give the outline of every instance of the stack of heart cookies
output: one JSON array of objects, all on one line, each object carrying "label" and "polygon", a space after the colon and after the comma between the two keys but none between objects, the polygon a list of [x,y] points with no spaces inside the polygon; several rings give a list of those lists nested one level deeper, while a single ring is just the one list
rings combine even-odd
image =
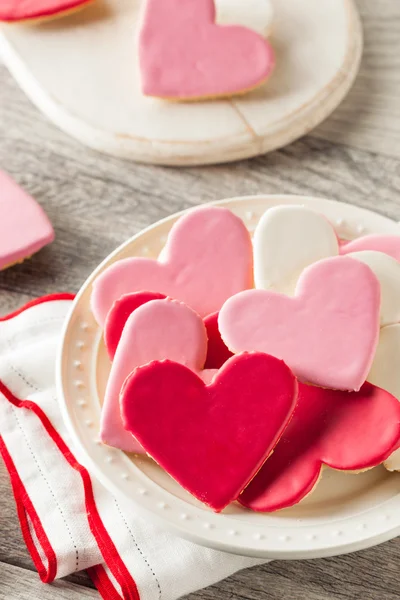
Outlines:
[{"label": "stack of heart cookies", "polygon": [[174,224],[158,260],[137,257],[116,261],[94,280],[91,302],[92,310],[104,333],[104,340],[112,365],[103,403],[100,434],[102,442],[127,452],[149,455],[187,491],[217,512],[236,500],[251,510],[267,512],[293,506],[314,490],[324,467],[357,473],[384,463],[390,471],[400,469],[400,377],[396,364],[400,351],[400,236],[365,236],[348,243],[339,239],[329,220],[306,207],[284,205],[268,209],[257,226],[253,241],[243,221],[226,208],[207,206],[189,211]]}]

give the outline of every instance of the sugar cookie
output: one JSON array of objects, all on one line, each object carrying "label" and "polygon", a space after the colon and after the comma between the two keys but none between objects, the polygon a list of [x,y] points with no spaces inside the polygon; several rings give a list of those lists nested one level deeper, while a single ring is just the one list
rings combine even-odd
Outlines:
[{"label": "sugar cookie", "polygon": [[391,235],[371,234],[372,235],[367,235],[346,243],[341,246],[340,254],[346,254],[365,250],[382,252],[392,257],[396,260],[400,262],[400,236]]},{"label": "sugar cookie", "polygon": [[371,251],[360,251],[358,252],[348,253],[347,256],[361,261],[369,267],[376,276],[380,284],[381,290],[381,301],[380,318],[381,326],[384,326],[396,323],[400,321],[400,263],[392,257],[381,252]]},{"label": "sugar cookie", "polygon": [[[143,446],[149,455],[183,487],[199,500],[218,512],[238,497],[240,493],[254,476],[270,454],[290,419],[297,400],[297,381],[283,362],[261,353],[237,355],[229,359],[208,386],[192,371],[183,365],[169,361],[155,362],[135,370],[125,383],[121,395],[121,410],[124,426]],[[153,426],[156,415],[157,427]]]},{"label": "sugar cookie", "polygon": [[166,245],[158,261],[145,258],[128,258],[117,262],[109,267],[94,281],[91,302],[92,311],[98,323],[103,326],[107,315],[114,302],[127,293],[142,291],[152,291],[161,293],[186,303],[203,317],[219,310],[225,300],[237,292],[250,288],[253,284],[253,262],[251,238],[243,222],[226,208],[205,206],[190,211],[180,218],[171,229]]},{"label": "sugar cookie", "polygon": [[141,74],[142,90],[145,95],[177,100],[197,100],[207,98],[225,97],[244,93],[259,86],[271,75],[275,62],[274,53],[269,42],[253,31],[240,25],[216,25],[214,0],[196,0],[196,2],[182,2],[182,0],[147,0],[144,12],[142,25],[139,36],[139,61]]},{"label": "sugar cookie", "polygon": [[273,511],[293,506],[312,492],[318,481],[323,465],[346,471],[362,471],[378,465],[383,462],[398,445],[400,441],[400,404],[391,394],[366,382],[359,392],[341,392],[300,384],[298,402],[293,417],[273,453],[239,499],[243,505],[256,511],[265,512]]},{"label": "sugar cookie", "polygon": [[[381,328],[378,346],[370,372],[368,376],[368,381],[382,388],[392,394],[400,401],[400,323]],[[385,467],[390,471],[400,471],[400,450],[396,450],[384,463]]]},{"label": "sugar cookie", "polygon": [[236,353],[244,351],[261,351],[283,359],[298,377],[303,381],[330,388],[344,390],[358,390],[365,381],[371,365],[378,340],[379,328],[380,288],[378,280],[369,267],[358,261],[344,256],[322,260],[308,267],[299,279],[294,298],[264,290],[249,290],[238,294],[226,301],[219,314],[219,328],[223,340],[230,350]]},{"label": "sugar cookie", "polygon": [[337,255],[339,251],[338,240],[334,229],[325,217],[307,208],[296,205],[275,206],[267,210],[261,218],[255,230],[254,237],[254,261],[255,283],[256,287],[262,289],[268,289],[287,294],[292,295],[301,272],[308,266],[321,259]]}]

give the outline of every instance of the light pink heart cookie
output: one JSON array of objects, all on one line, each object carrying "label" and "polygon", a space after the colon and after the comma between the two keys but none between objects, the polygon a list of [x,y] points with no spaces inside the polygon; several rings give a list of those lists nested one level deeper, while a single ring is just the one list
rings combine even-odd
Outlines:
[{"label": "light pink heart cookie", "polygon": [[39,204],[28,194],[8,175],[0,169],[0,269],[3,269],[27,258],[54,240],[54,230],[48,218]]},{"label": "light pink heart cookie", "polygon": [[230,349],[236,353],[244,351],[260,351],[281,358],[302,381],[338,390],[359,390],[368,375],[378,340],[379,328],[380,286],[376,277],[367,265],[347,257],[334,257],[317,262],[305,269],[298,282],[294,298],[264,290],[249,290],[234,296],[225,303],[219,314],[219,327],[223,340]]},{"label": "light pink heart cookie", "polygon": [[143,92],[146,95],[172,99],[194,99],[227,96],[247,91],[256,87],[265,81],[272,72],[275,61],[271,45],[264,39],[253,31],[242,26],[220,26],[215,23],[215,8],[213,0],[198,0],[194,2],[178,0],[147,0],[142,26],[139,37],[139,59]]},{"label": "light pink heart cookie", "polygon": [[243,222],[226,208],[206,206],[192,210],[179,219],[171,229],[167,242],[158,261],[144,258],[129,258],[116,262],[104,271],[94,282],[91,303],[93,313],[98,323],[103,327],[107,315],[115,301],[125,294],[139,291],[158,292],[186,303],[203,317],[218,310],[229,297],[238,292],[253,287],[253,263],[251,238]]},{"label": "light pink heart cookie", "polygon": [[[153,300],[137,308],[129,317],[124,327],[115,355],[107,385],[101,417],[100,438],[105,443],[129,452],[142,453],[143,449],[131,434],[125,430],[122,424],[119,406],[119,396],[124,382],[134,369],[156,360],[168,359],[186,366],[197,373],[202,371],[206,359],[207,349],[207,338],[206,329],[201,317],[186,305],[169,299]],[[215,372],[203,371],[205,381],[209,381]],[[157,423],[157,415],[154,415],[154,422]]]},{"label": "light pink heart cookie", "polygon": [[361,237],[349,242],[343,243],[340,248],[340,254],[345,255],[355,252],[364,251],[377,251],[388,255],[400,262],[400,236],[373,234]]}]

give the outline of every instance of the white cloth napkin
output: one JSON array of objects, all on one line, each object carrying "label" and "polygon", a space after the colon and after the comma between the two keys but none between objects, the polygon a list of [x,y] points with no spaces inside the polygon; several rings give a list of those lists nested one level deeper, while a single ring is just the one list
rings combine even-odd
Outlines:
[{"label": "white cloth napkin", "polygon": [[136,515],[134,505],[109,493],[75,458],[75,452],[60,414],[54,382],[55,360],[62,324],[72,300],[71,295],[55,295],[36,300],[0,321],[0,451],[9,472],[24,538],[42,580],[46,582],[87,568],[102,597],[108,600],[172,600],[214,583],[241,569],[264,562],[204,548],[180,539]]}]

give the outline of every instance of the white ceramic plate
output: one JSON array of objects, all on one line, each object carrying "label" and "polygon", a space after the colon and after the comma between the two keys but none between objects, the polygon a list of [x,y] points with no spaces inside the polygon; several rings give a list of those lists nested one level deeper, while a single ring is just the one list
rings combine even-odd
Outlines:
[{"label": "white ceramic plate", "polygon": [[65,17],[36,24],[0,25],[0,52],[6,65],[26,94],[57,126],[89,147],[114,155],[138,161],[172,165],[202,164],[231,161],[263,153],[285,145],[308,132],[328,116],[345,97],[357,74],[362,48],[362,28],[353,0],[274,0],[274,18],[271,39],[277,54],[277,68],[267,83],[251,93],[230,100],[184,103],[166,102],[144,97],[141,92],[135,40],[143,0],[97,0],[91,6]]},{"label": "white ceramic plate", "polygon": [[[124,495],[132,500],[133,507],[162,522],[164,526],[197,543],[235,553],[257,557],[286,559],[320,557],[344,553],[371,546],[392,538],[400,534],[400,474],[389,474],[382,466],[357,476],[326,469],[316,491],[295,507],[271,514],[253,513],[234,503],[221,514],[215,514],[195,500],[148,458],[130,456],[118,450],[102,445],[98,440],[100,408],[110,366],[102,340],[101,332],[90,311],[91,284],[101,271],[117,260],[130,256],[157,256],[172,225],[180,215],[173,215],[138,234],[117,249],[98,267],[85,283],[74,302],[66,322],[57,367],[57,384],[65,418],[81,459],[111,492]],[[400,234],[399,225],[394,221],[366,210],[337,202],[305,197],[269,195],[226,200],[221,202],[244,220],[249,229],[253,230],[259,218],[268,207],[279,204],[303,204],[321,212],[329,218],[342,238],[347,239],[370,233]]]}]

